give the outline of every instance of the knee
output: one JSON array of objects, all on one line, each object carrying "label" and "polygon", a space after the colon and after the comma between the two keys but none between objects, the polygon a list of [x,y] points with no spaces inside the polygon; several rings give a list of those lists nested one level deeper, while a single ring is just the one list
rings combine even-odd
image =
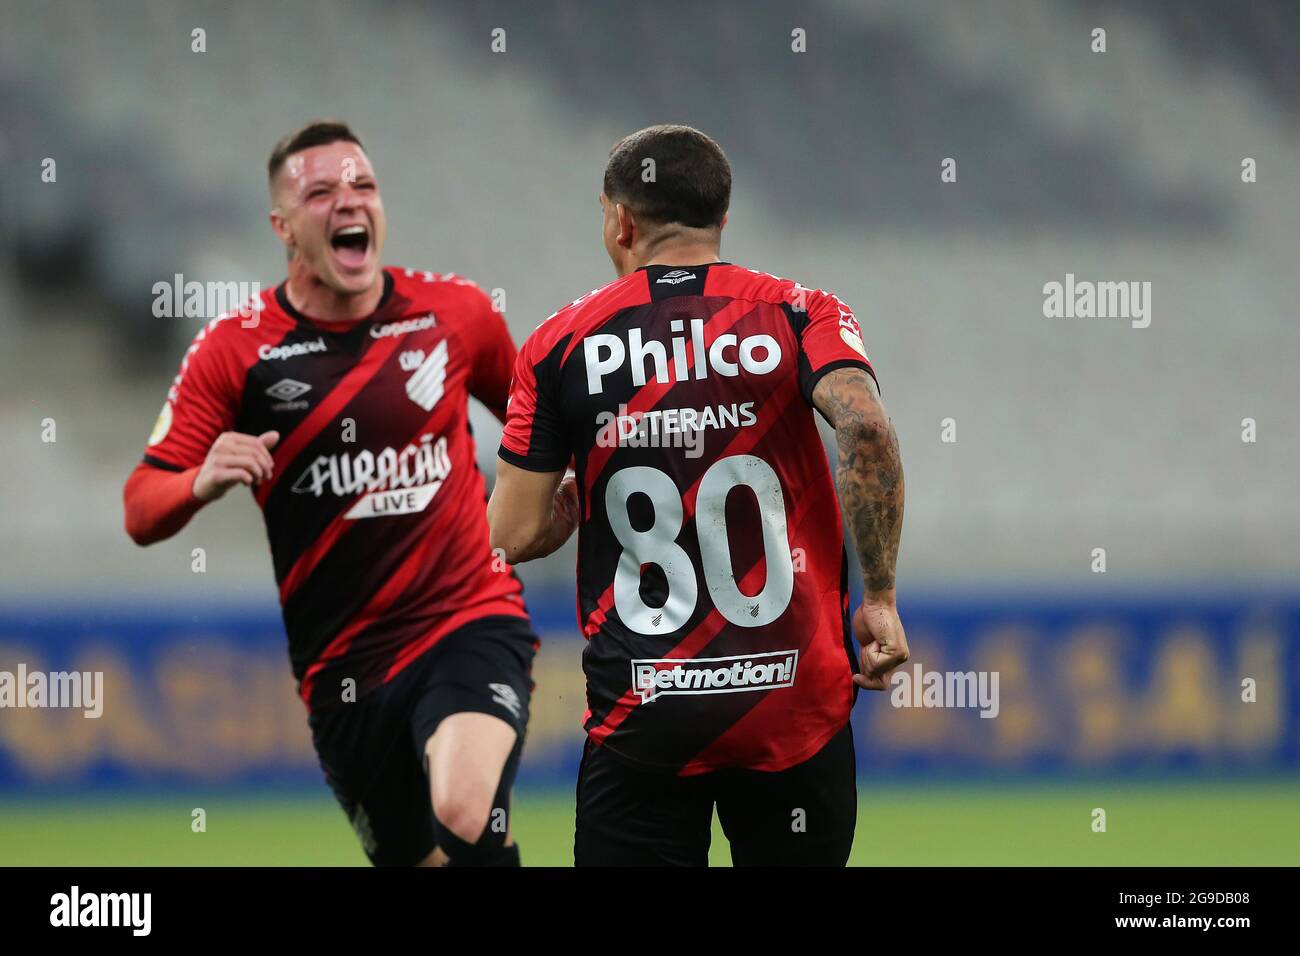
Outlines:
[{"label": "knee", "polygon": [[490,788],[462,784],[435,788],[433,795],[433,811],[440,827],[449,831],[461,840],[470,844],[477,843],[487,830],[492,816],[494,793]]},{"label": "knee", "polygon": [[489,791],[463,790],[449,792],[434,801],[436,835],[439,849],[445,857],[446,865],[454,867],[517,867],[521,864],[518,846],[510,842],[504,819],[505,810],[492,807],[493,796]]}]

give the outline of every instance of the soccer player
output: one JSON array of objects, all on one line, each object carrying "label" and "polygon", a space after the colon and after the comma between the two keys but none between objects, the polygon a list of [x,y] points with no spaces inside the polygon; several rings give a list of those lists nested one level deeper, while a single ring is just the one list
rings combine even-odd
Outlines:
[{"label": "soccer player", "polygon": [[516,577],[489,551],[485,481],[477,468],[466,403],[471,394],[503,419],[515,349],[503,318],[478,286],[457,276],[380,266],[387,222],[374,170],[360,141],[345,124],[320,120],[284,138],[269,156],[270,224],[288,252],[288,279],[240,313],[218,317],[199,332],[184,356],[148,445],[125,489],[126,531],[140,545],[176,534],[198,510],[236,486],[247,486],[263,511],[289,640],[290,658],[323,772],[375,865],[519,865],[519,850],[508,833],[508,802],[528,720],[531,663],[537,647]]},{"label": "soccer player", "polygon": [[[587,740],[578,779],[575,860],[578,865],[706,865],[714,804],[737,865],[845,865],[856,820],[855,761],[849,718],[858,687],[881,690],[909,652],[895,604],[895,568],[905,496],[898,446],[852,311],[835,296],[719,260],[732,183],[729,164],[715,141],[688,126],[655,126],[629,135],[612,148],[603,182],[604,244],[620,278],[563,308],[536,329],[519,352],[489,515],[493,543],[514,563],[548,554],[567,538],[572,508],[579,509],[578,603],[588,695]],[[850,620],[841,507],[865,574],[865,601]],[[833,480],[814,419],[814,407],[834,426],[838,448]],[[862,644],[859,665],[850,635]],[[577,476],[565,476],[572,455]]]}]

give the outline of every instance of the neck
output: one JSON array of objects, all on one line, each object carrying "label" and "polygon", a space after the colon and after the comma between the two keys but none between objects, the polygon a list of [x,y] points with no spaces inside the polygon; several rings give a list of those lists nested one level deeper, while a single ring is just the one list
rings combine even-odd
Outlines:
[{"label": "neck", "polygon": [[631,259],[629,272],[645,266],[654,265],[677,266],[703,265],[720,261],[720,247],[719,243],[703,242],[662,242],[653,244],[647,244],[644,248],[634,251]]},{"label": "neck", "polygon": [[384,281],[383,270],[379,271],[372,286],[359,293],[343,293],[322,283],[318,277],[295,259],[290,266],[286,287],[286,294],[293,307],[305,315],[323,322],[346,322],[364,318],[375,311],[383,295]]}]

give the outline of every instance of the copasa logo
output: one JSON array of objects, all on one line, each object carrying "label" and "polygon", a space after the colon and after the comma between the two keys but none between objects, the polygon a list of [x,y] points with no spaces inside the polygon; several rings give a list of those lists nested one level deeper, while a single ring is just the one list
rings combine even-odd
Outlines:
[{"label": "copasa logo", "polygon": [[739,656],[687,659],[632,659],[633,688],[644,704],[662,696],[687,694],[692,695],[760,691],[793,686],[798,658],[798,650],[790,650]]},{"label": "copasa logo", "polygon": [[423,317],[403,320],[377,325],[372,325],[370,329],[370,336],[376,339],[404,335],[411,332],[422,331],[436,327],[436,316],[431,312]]},{"label": "copasa logo", "polygon": [[322,337],[312,341],[305,341],[291,344],[275,346],[264,344],[259,347],[258,352],[259,359],[266,361],[282,360],[314,353],[326,352],[328,348]]},{"label": "copasa logo", "polygon": [[452,470],[445,435],[434,442],[432,434],[423,434],[417,443],[412,443],[400,450],[389,447],[377,453],[368,450],[317,457],[292,485],[291,492],[319,497],[328,492],[337,496],[364,495],[344,516],[348,519],[365,518],[421,512],[426,508]]}]

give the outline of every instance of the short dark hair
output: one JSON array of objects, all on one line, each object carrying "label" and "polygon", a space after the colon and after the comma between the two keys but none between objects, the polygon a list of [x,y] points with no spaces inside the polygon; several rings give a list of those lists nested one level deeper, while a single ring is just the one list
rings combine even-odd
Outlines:
[{"label": "short dark hair", "polygon": [[351,142],[364,149],[362,142],[344,122],[331,119],[320,119],[309,123],[279,140],[271,152],[268,162],[268,179],[273,181],[280,170],[291,155],[310,148],[341,141]]},{"label": "short dark hair", "polygon": [[[625,136],[611,150],[603,181],[604,194],[611,200],[628,206],[636,214],[656,223],[679,223],[689,227],[704,228],[720,226],[729,206],[731,186],[731,169],[723,151],[715,141],[700,131],[685,125],[655,125]],[[653,166],[646,164],[646,160],[653,160]],[[646,175],[653,168],[653,178]]]}]

